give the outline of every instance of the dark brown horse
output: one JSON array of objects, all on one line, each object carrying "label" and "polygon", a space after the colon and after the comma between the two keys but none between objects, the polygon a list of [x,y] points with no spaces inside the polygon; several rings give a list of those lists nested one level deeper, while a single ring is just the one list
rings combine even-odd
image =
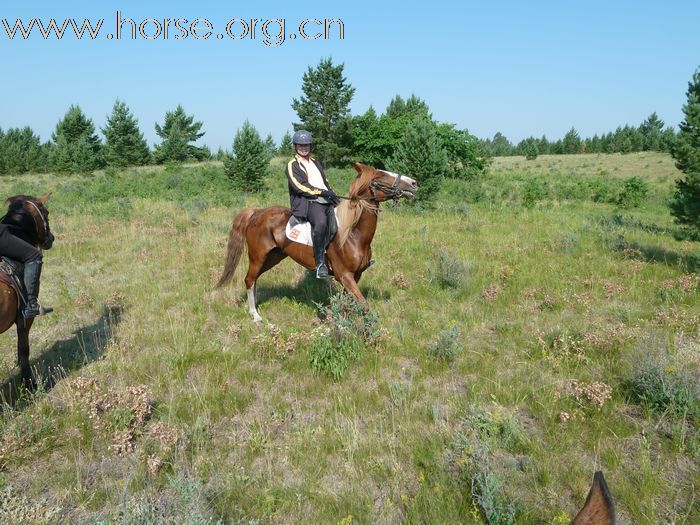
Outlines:
[{"label": "dark brown horse", "polygon": [[[363,272],[368,268],[371,258],[371,245],[377,226],[379,203],[387,200],[413,196],[417,188],[417,182],[408,177],[356,163],[357,176],[351,185],[346,199],[337,207],[338,223],[338,232],[326,250],[332,276],[361,303],[367,303],[358,286],[358,282]],[[246,245],[248,250],[249,266],[245,279],[248,296],[249,313],[257,323],[262,320],[257,310],[255,296],[256,282],[260,275],[272,268],[288,256],[304,267],[311,269],[316,268],[312,247],[288,239],[285,234],[285,227],[291,215],[291,209],[280,206],[259,209],[244,209],[234,218],[229,237],[225,267],[216,287],[219,288],[230,281]]]},{"label": "dark brown horse", "polygon": [[[28,388],[36,388],[36,382],[29,363],[29,332],[33,323],[34,319],[26,320],[19,315],[19,299],[13,287],[7,283],[0,280],[0,333],[4,333],[15,323],[17,331],[17,339],[18,365],[20,369],[23,384]],[[44,205],[49,195],[36,198],[24,195],[17,195],[6,199],[13,212],[27,218],[25,223],[28,236],[36,247],[42,249],[51,249],[54,237],[50,230],[48,212]]]}]

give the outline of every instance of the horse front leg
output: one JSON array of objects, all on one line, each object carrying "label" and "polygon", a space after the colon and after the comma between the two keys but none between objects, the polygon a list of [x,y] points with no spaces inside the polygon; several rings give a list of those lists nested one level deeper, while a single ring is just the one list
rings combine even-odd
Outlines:
[{"label": "horse front leg", "polygon": [[359,303],[364,307],[365,311],[369,310],[369,305],[366,299],[360,290],[355,278],[354,274],[350,272],[345,272],[340,275],[335,275],[336,280],[341,283],[345,290],[352,294]]},{"label": "horse front leg", "polygon": [[18,365],[20,368],[23,386],[29,390],[35,390],[37,386],[36,380],[30,366],[29,357],[30,350],[29,341],[29,333],[34,320],[33,318],[28,320],[20,319],[16,322],[18,342]]}]

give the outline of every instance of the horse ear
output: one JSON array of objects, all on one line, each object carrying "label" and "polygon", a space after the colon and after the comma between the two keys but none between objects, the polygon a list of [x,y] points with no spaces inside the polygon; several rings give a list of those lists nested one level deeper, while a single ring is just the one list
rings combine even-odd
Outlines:
[{"label": "horse ear", "polygon": [[363,171],[366,167],[365,165],[358,162],[355,162],[354,165],[355,168],[358,173],[358,175],[361,175]]},{"label": "horse ear", "polygon": [[584,506],[571,523],[570,525],[615,525],[616,522],[614,505],[607,485],[601,471],[597,471],[594,475],[594,480]]},{"label": "horse ear", "polygon": [[37,202],[41,204],[43,204],[49,199],[50,195],[50,193],[48,194],[46,194],[37,199]]}]

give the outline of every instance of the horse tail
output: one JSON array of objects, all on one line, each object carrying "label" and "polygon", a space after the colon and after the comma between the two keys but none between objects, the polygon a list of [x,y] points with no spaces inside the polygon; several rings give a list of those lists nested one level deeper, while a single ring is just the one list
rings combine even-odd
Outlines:
[{"label": "horse tail", "polygon": [[218,282],[215,286],[217,289],[228,283],[233,276],[245,248],[245,235],[251,216],[257,211],[251,208],[247,208],[242,211],[234,218],[230,232],[228,243],[226,260],[223,272]]}]

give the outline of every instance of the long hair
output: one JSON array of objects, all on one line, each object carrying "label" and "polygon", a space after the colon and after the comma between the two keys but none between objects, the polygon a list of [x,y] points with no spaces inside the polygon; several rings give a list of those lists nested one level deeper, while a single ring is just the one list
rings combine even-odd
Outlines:
[{"label": "long hair", "polygon": [[337,239],[340,249],[345,244],[351,232],[358,223],[363,211],[369,211],[373,213],[378,213],[378,206],[367,200],[362,199],[361,195],[368,190],[376,172],[374,168],[366,169],[351,183],[348,194],[349,200],[344,200],[337,208],[338,224]]}]

